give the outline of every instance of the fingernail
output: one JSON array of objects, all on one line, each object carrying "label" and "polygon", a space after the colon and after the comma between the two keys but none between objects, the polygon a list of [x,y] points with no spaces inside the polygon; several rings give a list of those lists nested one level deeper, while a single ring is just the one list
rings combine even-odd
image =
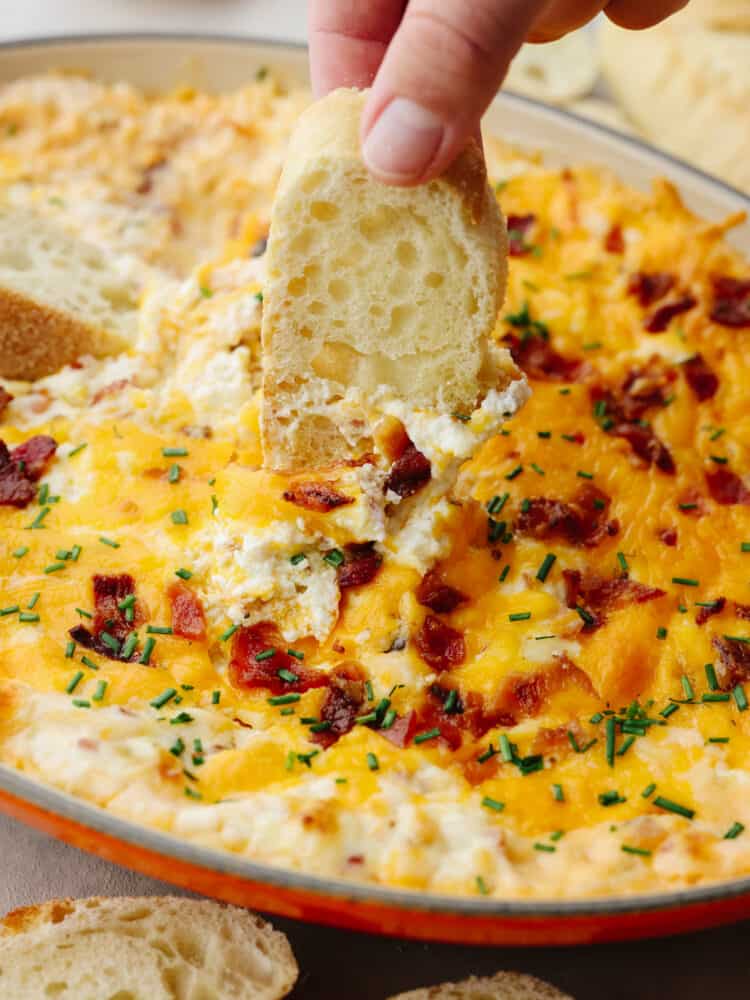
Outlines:
[{"label": "fingernail", "polygon": [[365,139],[362,152],[367,167],[375,174],[385,178],[400,179],[419,178],[431,163],[441,144],[444,132],[442,121],[435,113],[406,98],[396,98],[385,108]]}]

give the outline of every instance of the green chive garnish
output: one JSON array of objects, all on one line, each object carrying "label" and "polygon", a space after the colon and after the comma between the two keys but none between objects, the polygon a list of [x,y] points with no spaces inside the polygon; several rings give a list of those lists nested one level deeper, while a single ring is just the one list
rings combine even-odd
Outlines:
[{"label": "green chive garnish", "polygon": [[496,812],[501,812],[505,807],[504,803],[488,796],[484,796],[481,802],[482,806]]},{"label": "green chive garnish", "polygon": [[152,699],[149,704],[153,707],[157,709],[161,708],[171,700],[177,693],[175,688],[167,688],[160,694]]},{"label": "green chive garnish", "polygon": [[305,656],[304,652],[302,651],[291,648],[287,648],[287,654],[293,657],[298,660],[304,660]]},{"label": "green chive garnish", "polygon": [[175,447],[169,448],[162,448],[162,457],[186,457],[189,455],[189,451],[183,447]]},{"label": "green chive garnish", "polygon": [[656,638],[660,640],[666,639],[668,635],[668,631],[666,627],[661,626],[657,628],[656,633]]},{"label": "green chive garnish", "polygon": [[552,788],[552,794],[555,801],[561,802],[565,801],[563,788],[561,784],[556,783],[551,786]]},{"label": "green chive garnish", "polygon": [[188,515],[184,509],[179,509],[172,512],[170,516],[173,524],[178,525],[188,525]]},{"label": "green chive garnish", "polygon": [[[299,680],[299,676],[284,668],[280,668],[277,672],[277,676],[288,683],[294,683]],[[256,661],[258,658],[256,655]]]},{"label": "green chive garnish", "polygon": [[0,608],[0,617],[2,617],[17,613],[20,611],[20,606],[17,604]]},{"label": "green chive garnish", "polygon": [[71,458],[78,454],[86,448],[88,444],[87,442],[83,442],[70,451],[67,458]]},{"label": "green chive garnish", "polygon": [[508,616],[508,621],[513,622],[525,621],[531,619],[531,612],[527,611],[528,612],[522,612],[510,614]]},{"label": "green chive garnish", "polygon": [[692,820],[695,814],[694,810],[681,805],[660,795],[653,799],[653,804],[664,810],[680,815],[688,819]]},{"label": "green chive garnish", "polygon": [[343,553],[338,549],[332,549],[324,555],[323,560],[330,565],[337,567],[343,564],[345,558]]},{"label": "green chive garnish", "polygon": [[648,798],[652,795],[656,788],[656,783],[651,783],[643,789],[641,794],[643,798]]},{"label": "green chive garnish", "polygon": [[681,680],[683,691],[685,695],[686,699],[691,700],[695,698],[695,693],[689,678],[685,675],[682,675]]},{"label": "green chive garnish", "polygon": [[65,690],[68,694],[72,694],[84,676],[84,671],[78,670],[70,679],[66,686]]},{"label": "green chive garnish", "polygon": [[500,746],[500,752],[503,762],[512,762],[514,758],[513,748],[506,733],[502,733],[499,740]]},{"label": "green chive garnish", "polygon": [[157,641],[152,637],[148,637],[145,642],[143,649],[138,661],[140,664],[147,665],[149,664],[151,655]]},{"label": "green chive garnish", "polygon": [[368,752],[366,756],[367,765],[370,771],[377,771],[379,768],[379,762],[377,757],[373,752]]},{"label": "green chive garnish", "polygon": [[510,494],[506,492],[503,494],[494,496],[488,503],[486,507],[488,514],[493,515],[499,513],[503,508],[509,498]]},{"label": "green chive garnish", "polygon": [[170,627],[164,626],[156,626],[148,625],[146,628],[146,634],[163,635],[172,635],[174,630]]},{"label": "green chive garnish", "polygon": [[221,693],[219,690],[213,690],[211,698],[211,704],[218,705],[220,701]]},{"label": "green chive garnish", "polygon": [[170,719],[170,724],[176,725],[179,724],[185,724],[189,723],[193,721],[193,717],[188,713],[183,711],[177,715]]},{"label": "green chive garnish", "polygon": [[181,473],[181,468],[179,464],[175,463],[170,466],[168,473],[168,482],[171,484],[175,484],[179,482]]},{"label": "green chive garnish", "polygon": [[87,709],[91,707],[90,705],[90,701],[83,699],[73,699],[72,703],[75,707]]},{"label": "green chive garnish", "polygon": [[131,632],[126,638],[121,649],[120,654],[121,658],[126,660],[131,657],[137,646],[139,639],[137,632]]},{"label": "green chive garnish", "polygon": [[101,702],[105,695],[108,684],[107,681],[102,679],[98,681],[94,694],[92,696],[92,701]]},{"label": "green chive garnish", "polygon": [[554,553],[548,553],[542,562],[537,572],[536,577],[540,582],[545,582],[557,558]]},{"label": "green chive garnish", "polygon": [[505,581],[509,573],[510,569],[510,564],[507,564],[503,569],[498,579],[501,583]]},{"label": "green chive garnish", "polygon": [[513,480],[519,476],[523,471],[523,465],[519,465],[506,474],[504,478],[509,481]]},{"label": "green chive garnish", "polygon": [[692,578],[676,577],[672,577],[672,583],[685,586],[694,587],[698,587],[700,584],[698,580]]},{"label": "green chive garnish", "polygon": [[37,529],[41,529],[43,526],[43,522],[46,517],[51,511],[51,507],[45,505],[36,517],[28,527],[30,530]]},{"label": "green chive garnish", "polygon": [[184,791],[185,796],[197,800],[202,800],[202,793],[188,786],[185,786]]},{"label": "green chive garnish", "polygon": [[745,827],[741,822],[735,821],[726,833],[724,834],[723,839],[735,839],[744,831]]},{"label": "green chive garnish", "polygon": [[614,717],[608,717],[605,724],[605,749],[607,761],[610,767],[614,766],[616,728],[616,723]]},{"label": "green chive garnish", "polygon": [[89,612],[77,607],[76,606],[75,610],[77,614],[88,619],[92,619],[93,615]]},{"label": "green chive garnish", "polygon": [[98,671],[100,666],[85,655],[81,655],[81,662],[87,667],[92,670]]},{"label": "green chive garnish", "polygon": [[175,571],[175,575],[180,578],[186,581],[191,579],[193,575],[192,571],[187,569],[181,568]]},{"label": "green chive garnish", "polygon": [[40,616],[36,614],[24,612],[19,613],[19,622],[26,623],[38,623],[40,620]]},{"label": "green chive garnish", "polygon": [[477,888],[477,890],[480,894],[485,896],[489,894],[489,888],[484,880],[481,875],[477,875],[475,880]]},{"label": "green chive garnish", "polygon": [[666,719],[679,710],[679,705],[673,702],[669,704],[659,713],[662,718]]},{"label": "green chive garnish", "polygon": [[220,641],[226,641],[232,637],[238,630],[240,626],[236,624],[232,624],[226,631],[220,635]]},{"label": "green chive garnish", "polygon": [[74,654],[75,650],[75,643],[72,639],[67,642],[65,649],[65,658],[72,658]]},{"label": "green chive garnish", "polygon": [[732,692],[736,704],[739,711],[745,711],[748,707],[748,701],[743,687],[741,684],[737,684]]},{"label": "green chive garnish", "polygon": [[275,648],[268,648],[255,655],[254,659],[258,662],[262,662],[273,657],[277,651]]},{"label": "green chive garnish", "polygon": [[120,643],[116,638],[107,632],[104,631],[100,633],[100,638],[105,645],[117,655],[119,655],[120,649]]},{"label": "green chive garnish", "polygon": [[708,685],[711,691],[715,691],[719,689],[719,685],[715,670],[713,663],[706,663],[704,666]]},{"label": "green chive garnish", "polygon": [[622,851],[629,854],[645,857],[652,857],[652,850],[641,848],[625,844],[621,844],[621,849]]},{"label": "green chive garnish", "polygon": [[298,702],[301,698],[301,695],[296,693],[290,693],[277,696],[272,696],[267,699],[269,705],[275,706],[279,706],[291,704]]},{"label": "green chive garnish", "polygon": [[580,470],[578,470],[576,474],[578,478],[582,478],[588,480],[593,480],[594,476],[593,474]]},{"label": "green chive garnish", "polygon": [[298,565],[302,561],[306,559],[307,557],[305,553],[299,552],[290,557],[290,561],[292,565]]},{"label": "green chive garnish", "polygon": [[727,702],[731,699],[729,693],[715,692],[709,692],[704,694],[700,697],[702,702],[712,703]]},{"label": "green chive garnish", "polygon": [[601,805],[605,807],[623,803],[627,801],[626,797],[621,796],[618,791],[614,790],[598,794],[598,800]]},{"label": "green chive garnish", "polygon": [[19,559],[26,555],[29,551],[29,548],[26,546],[22,546],[14,551],[12,554],[15,558]]},{"label": "green chive garnish", "polygon": [[414,744],[420,744],[435,739],[441,736],[441,732],[438,726],[414,736]]},{"label": "green chive garnish", "polygon": [[750,553],[750,542],[745,541],[741,543],[740,548],[741,552],[746,553]]}]

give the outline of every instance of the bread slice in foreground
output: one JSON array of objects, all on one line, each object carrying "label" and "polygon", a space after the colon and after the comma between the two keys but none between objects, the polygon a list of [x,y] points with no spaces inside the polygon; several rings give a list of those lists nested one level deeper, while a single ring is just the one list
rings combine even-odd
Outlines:
[{"label": "bread slice in foreground", "polygon": [[380,184],[369,175],[361,157],[359,131],[366,93],[340,89],[306,110],[292,138],[273,209],[267,256],[267,280],[264,294],[262,435],[266,466],[287,471],[321,466],[367,451],[369,429],[363,408],[383,386],[415,409],[428,408],[444,413],[471,413],[497,380],[497,353],[489,342],[505,292],[507,232],[494,196],[489,188],[481,149],[472,142],[444,176],[420,188],[403,189]]},{"label": "bread slice in foreground", "polygon": [[444,984],[400,994],[390,1000],[572,1000],[568,995],[562,993],[548,983],[533,977],[513,972],[501,972],[490,978],[472,978],[457,984]]},{"label": "bread slice in foreground", "polygon": [[0,996],[20,1000],[108,1000],[115,997],[130,1000],[274,1000],[285,996],[295,983],[298,969],[286,937],[246,910],[207,901],[174,897],[118,898],[93,898],[77,900],[59,900],[10,912],[0,924]]},{"label": "bread slice in foreground", "polygon": [[116,271],[102,250],[71,236],[57,225],[31,212],[8,206],[0,206],[0,376],[11,379],[32,380],[52,373],[83,355],[101,357],[127,349],[136,333],[138,312],[138,289]]}]

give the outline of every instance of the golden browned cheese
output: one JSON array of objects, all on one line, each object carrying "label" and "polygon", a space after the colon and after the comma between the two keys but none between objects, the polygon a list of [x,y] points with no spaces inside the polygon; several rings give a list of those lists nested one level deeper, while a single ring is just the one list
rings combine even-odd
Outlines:
[{"label": "golden browned cheese", "polygon": [[[258,437],[258,329],[263,259],[249,257],[262,223],[197,267],[181,285],[164,276],[145,290],[139,342],[122,358],[88,362],[35,384],[7,384],[14,398],[0,418],[0,436],[10,448],[43,433],[59,443],[28,507],[0,506],[0,754],[4,762],[129,818],[262,861],[393,886],[504,897],[572,897],[669,889],[750,872],[748,775],[750,664],[750,420],[750,268],[723,240],[736,219],[712,226],[690,215],[668,183],[639,194],[598,169],[552,170],[511,151],[493,151],[492,166],[511,235],[509,297],[496,335],[530,377],[533,399],[462,468],[458,485],[444,498],[423,487],[404,499],[396,474],[385,497],[373,466],[337,467],[313,483],[263,472]],[[438,425],[418,416],[404,424],[437,473],[444,450],[470,432],[476,417],[458,413]],[[262,84],[224,101],[254,108],[279,161],[292,97],[259,99]],[[175,582],[191,590],[202,604],[205,637],[174,634]],[[94,575],[129,575],[123,607],[95,621]],[[106,143],[82,120],[53,181],[72,178],[75,148],[105,156]],[[75,627],[116,631],[116,656],[70,641]],[[198,95],[192,127],[203,156],[212,165],[211,115]],[[54,121],[41,121],[31,93],[13,120],[55,137]],[[133,592],[133,660],[122,660],[123,621]],[[201,212],[222,216],[224,193],[204,189]],[[393,423],[393,461],[409,452],[402,429]],[[276,179],[261,178],[268,205]],[[146,114],[135,95],[134,128]],[[62,139],[48,139],[53,163]],[[42,159],[33,184],[45,188]],[[411,510],[404,527],[393,512]]]}]

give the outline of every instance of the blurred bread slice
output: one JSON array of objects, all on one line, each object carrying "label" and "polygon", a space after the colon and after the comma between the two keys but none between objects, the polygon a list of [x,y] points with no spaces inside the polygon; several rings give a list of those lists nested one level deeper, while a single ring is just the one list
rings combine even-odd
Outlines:
[{"label": "blurred bread slice", "polygon": [[489,342],[506,288],[506,228],[487,180],[482,152],[472,142],[443,177],[419,188],[407,189],[381,185],[370,176],[360,156],[359,126],[366,93],[340,89],[308,109],[302,116],[292,139],[273,209],[267,256],[267,281],[264,294],[262,438],[266,465],[279,471],[322,466],[370,449],[369,427],[360,402],[368,402],[382,386],[414,408],[432,408],[442,412],[471,413],[488,389],[508,380],[510,360]]},{"label": "blurred bread slice", "polygon": [[590,31],[582,29],[554,41],[543,44],[525,44],[519,51],[512,63],[504,84],[505,88],[547,103],[564,104],[589,95],[595,86],[599,72],[598,57],[595,41]]},{"label": "blurred bread slice", "polygon": [[742,9],[749,11],[747,5],[728,5],[712,3],[689,7],[651,30],[632,33],[605,22],[600,33],[602,69],[613,93],[634,124],[653,143],[750,194],[750,157],[747,150],[750,131],[750,32],[738,30],[719,30],[718,25],[741,24]]},{"label": "blurred bread slice", "polygon": [[104,356],[126,349],[136,334],[138,302],[138,291],[132,283],[121,277],[101,250],[71,236],[54,223],[28,211],[0,205],[0,376],[12,379],[31,380],[51,373],[85,355]]},{"label": "blurred bread slice", "polygon": [[172,897],[145,898],[99,898],[58,900],[10,912],[0,924],[0,996],[12,1000],[103,1000],[114,997],[130,1000],[276,1000],[286,995],[297,978],[298,969],[286,937],[246,910],[207,901]]},{"label": "blurred bread slice", "polygon": [[458,984],[444,984],[400,994],[390,1000],[572,1000],[569,996],[562,993],[548,983],[530,976],[509,972],[501,972],[490,978],[471,978]]}]

